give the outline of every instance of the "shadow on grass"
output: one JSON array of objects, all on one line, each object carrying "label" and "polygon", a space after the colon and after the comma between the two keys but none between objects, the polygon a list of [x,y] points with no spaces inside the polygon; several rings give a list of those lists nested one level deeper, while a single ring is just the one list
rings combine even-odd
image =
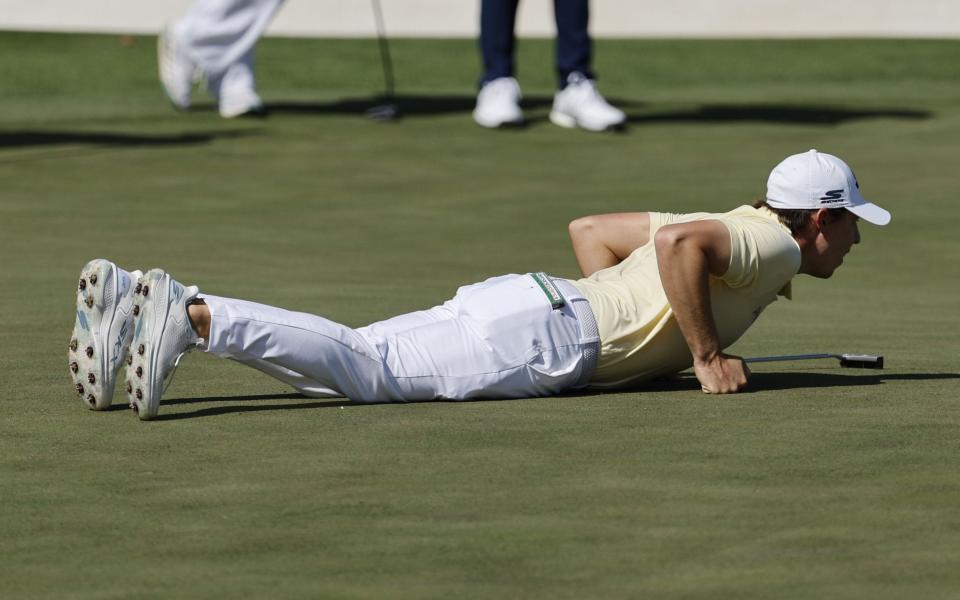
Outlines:
[{"label": "shadow on grass", "polygon": [[[761,372],[752,374],[750,386],[744,393],[798,389],[844,387],[878,385],[888,381],[960,380],[960,373],[890,373],[848,374],[813,372]],[[221,396],[167,399],[160,404],[165,407],[220,402],[238,403],[274,400],[290,402],[250,405],[234,404],[202,408],[192,412],[162,414],[156,417],[156,421],[167,421],[241,413],[283,410],[297,410],[364,406],[369,403],[356,403],[344,398],[319,400],[306,397],[296,393],[238,396]],[[656,392],[688,392],[700,390],[700,384],[693,375],[684,373],[672,378],[654,381],[639,387],[604,391],[586,390],[572,391],[557,395],[564,398],[582,398],[613,394]],[[497,402],[505,400],[488,400],[476,399],[465,401],[440,401],[447,403],[476,402]]]},{"label": "shadow on grass", "polygon": [[[816,124],[835,125],[854,120],[873,118],[925,119],[932,117],[929,111],[894,108],[862,108],[790,104],[705,104],[686,109],[641,115],[638,111],[645,103],[613,97],[610,102],[628,112],[628,122],[636,124],[653,123],[713,123],[746,122],[793,124]],[[471,113],[477,100],[471,95],[399,95],[392,99],[404,116],[428,116]],[[268,111],[273,114],[349,114],[362,115],[371,108],[389,101],[383,97],[351,98],[328,102],[277,102],[268,104]],[[553,97],[542,96],[526,96],[521,103],[526,110],[552,107]],[[530,119],[528,123],[546,120],[544,117]]]},{"label": "shadow on grass", "polygon": [[874,118],[927,119],[933,115],[927,111],[888,108],[864,109],[830,106],[780,104],[708,104],[690,109],[645,115],[632,115],[627,119],[631,123],[712,123],[749,122],[791,124],[815,124],[836,125],[855,120]]},{"label": "shadow on grass", "polygon": [[250,129],[242,130],[165,134],[137,134],[102,132],[34,131],[0,131],[0,151],[7,149],[29,149],[24,153],[12,152],[8,155],[0,154],[0,163],[24,162],[100,154],[132,148],[171,147],[206,144],[218,139],[237,138],[258,133]]},{"label": "shadow on grass", "polygon": [[249,130],[243,130],[166,134],[147,134],[100,132],[40,131],[23,130],[0,132],[0,148],[14,148],[79,144],[93,146],[125,147],[140,146],[171,146],[204,144],[220,138],[234,138],[252,134]]},{"label": "shadow on grass", "polygon": [[[325,115],[334,114],[363,115],[372,108],[387,103],[396,104],[402,116],[434,116],[452,114],[467,114],[473,111],[476,101],[475,95],[398,95],[391,99],[384,97],[356,98],[348,98],[327,102],[272,102],[267,104],[267,109],[270,114],[312,114]],[[541,96],[524,97],[521,105],[528,110],[551,106],[553,97]]]},{"label": "shadow on grass", "polygon": [[[780,372],[752,372],[748,388],[741,393],[802,389],[863,386],[880,385],[889,381],[960,380],[960,373],[885,373],[876,371],[868,372],[859,371],[854,373],[845,369],[843,373],[833,373],[802,371]],[[609,393],[626,393],[700,391],[700,383],[692,373],[683,373],[670,378],[659,379],[640,386],[610,391],[577,391],[561,394],[566,397],[583,397]]]},{"label": "shadow on grass", "polygon": [[229,414],[281,410],[332,408],[357,405],[362,406],[346,399],[338,398],[327,400],[312,399],[297,393],[286,393],[238,396],[223,396],[192,398],[178,398],[161,401],[163,407],[213,402],[244,402],[270,400],[296,400],[296,402],[279,404],[241,405],[214,406],[186,413],[160,414],[154,420],[161,421],[213,416]]}]

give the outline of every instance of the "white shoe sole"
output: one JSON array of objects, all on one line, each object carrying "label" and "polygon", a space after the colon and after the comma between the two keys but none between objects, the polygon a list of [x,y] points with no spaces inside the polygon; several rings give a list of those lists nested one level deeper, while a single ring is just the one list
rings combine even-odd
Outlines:
[{"label": "white shoe sole", "polygon": [[219,113],[222,118],[231,119],[246,116],[266,116],[266,108],[262,102],[256,102],[258,103],[239,105],[228,105],[219,107]]},{"label": "white shoe sole", "polygon": [[549,120],[554,124],[566,128],[577,128],[577,120],[566,114],[554,110],[549,113]]},{"label": "white shoe sole", "polygon": [[476,123],[482,127],[490,129],[516,127],[523,126],[524,120],[522,116],[516,118],[510,119],[493,120],[485,119],[474,114],[473,118]]},{"label": "white shoe sole", "polygon": [[[76,298],[76,310],[77,316],[68,349],[68,367],[77,393],[85,405],[94,410],[104,410],[111,405],[117,374],[125,359],[133,332],[131,317],[133,298],[131,281],[123,290],[117,265],[103,259],[94,259],[86,264],[81,271]],[[133,276],[140,275],[138,270]]]},{"label": "white shoe sole", "polygon": [[[149,420],[157,415],[166,377],[170,370],[170,356],[164,356],[164,335],[174,335],[167,327],[172,306],[180,301],[186,293],[196,295],[196,288],[185,288],[162,270],[154,269],[149,271],[140,278],[134,291],[133,313],[135,326],[130,348],[130,359],[127,366],[126,389],[130,406],[141,420]],[[186,349],[180,349],[179,354]]]},{"label": "white shoe sole", "polygon": [[552,123],[561,127],[572,129],[578,127],[585,130],[593,132],[618,131],[625,128],[625,120],[610,124],[605,123],[600,125],[581,121],[565,113],[554,110],[549,113],[549,119]]}]

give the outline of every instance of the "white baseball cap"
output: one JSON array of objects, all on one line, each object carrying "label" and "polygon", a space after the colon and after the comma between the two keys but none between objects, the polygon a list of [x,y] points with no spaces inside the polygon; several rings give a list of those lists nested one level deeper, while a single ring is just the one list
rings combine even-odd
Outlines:
[{"label": "white baseball cap", "polygon": [[791,209],[845,208],[859,217],[873,224],[883,226],[890,222],[891,216],[888,211],[864,199],[860,192],[859,185],[854,174],[847,164],[838,157],[812,149],[807,152],[787,157],[772,170],[768,179],[766,199],[768,205],[774,208]]}]

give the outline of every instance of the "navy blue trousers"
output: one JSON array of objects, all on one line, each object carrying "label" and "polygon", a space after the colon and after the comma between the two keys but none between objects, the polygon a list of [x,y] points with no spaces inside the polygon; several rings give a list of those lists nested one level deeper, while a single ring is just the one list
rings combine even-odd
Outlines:
[{"label": "navy blue trousers", "polygon": [[[484,67],[484,72],[480,85],[501,77],[511,77],[515,75],[515,37],[514,30],[519,0],[481,0],[480,46]],[[589,11],[588,0],[553,0],[557,30],[555,53],[558,87],[564,87],[569,73],[579,72],[592,79],[591,63],[592,45],[588,32]]]}]

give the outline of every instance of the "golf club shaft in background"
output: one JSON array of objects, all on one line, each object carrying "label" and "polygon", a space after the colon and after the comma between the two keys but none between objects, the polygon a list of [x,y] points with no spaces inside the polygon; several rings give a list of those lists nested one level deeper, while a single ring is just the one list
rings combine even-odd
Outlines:
[{"label": "golf club shaft in background", "polygon": [[376,28],[384,76],[385,88],[385,97],[392,99],[394,95],[394,79],[392,63],[383,15],[382,8],[379,0],[371,0],[373,9]]},{"label": "golf club shaft in background", "polygon": [[393,69],[382,8],[379,0],[371,0],[377,34],[384,80],[384,103],[367,110],[367,116],[374,120],[385,121],[393,120],[399,117],[399,110],[394,100],[394,93],[395,87]]}]

